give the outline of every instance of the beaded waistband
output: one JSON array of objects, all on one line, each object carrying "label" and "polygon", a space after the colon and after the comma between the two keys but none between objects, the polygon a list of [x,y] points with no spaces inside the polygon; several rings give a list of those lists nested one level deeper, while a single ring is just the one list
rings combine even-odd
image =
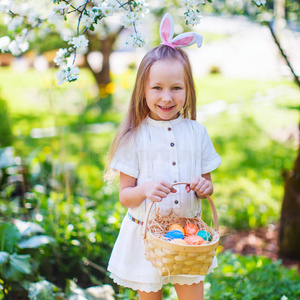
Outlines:
[{"label": "beaded waistband", "polygon": [[136,224],[143,225],[144,222],[137,219],[132,216],[127,212],[128,218],[132,221],[136,223]]}]

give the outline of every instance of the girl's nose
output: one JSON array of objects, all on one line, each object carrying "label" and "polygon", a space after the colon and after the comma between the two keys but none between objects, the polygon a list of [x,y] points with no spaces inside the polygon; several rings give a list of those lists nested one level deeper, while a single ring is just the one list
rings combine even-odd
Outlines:
[{"label": "girl's nose", "polygon": [[163,94],[162,99],[164,102],[168,102],[172,101],[172,96],[170,92],[167,91]]}]

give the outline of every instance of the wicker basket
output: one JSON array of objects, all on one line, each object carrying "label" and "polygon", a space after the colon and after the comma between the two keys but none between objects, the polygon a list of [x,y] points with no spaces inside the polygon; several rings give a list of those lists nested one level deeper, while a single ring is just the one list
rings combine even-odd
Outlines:
[{"label": "wicker basket", "polygon": [[[151,262],[153,266],[157,268],[162,276],[177,275],[181,274],[192,275],[206,275],[208,270],[212,263],[213,258],[216,254],[216,250],[219,243],[219,230],[217,213],[213,202],[210,196],[206,195],[212,209],[215,229],[208,227],[209,231],[212,235],[212,239],[210,243],[201,245],[183,245],[177,244],[164,240],[153,234],[149,231],[148,224],[149,218],[154,202],[152,202],[147,213],[144,224],[143,233],[145,248],[145,255],[147,260]],[[188,224],[189,218],[185,218]],[[181,182],[176,184],[182,184]],[[201,222],[205,223],[201,219]]]}]

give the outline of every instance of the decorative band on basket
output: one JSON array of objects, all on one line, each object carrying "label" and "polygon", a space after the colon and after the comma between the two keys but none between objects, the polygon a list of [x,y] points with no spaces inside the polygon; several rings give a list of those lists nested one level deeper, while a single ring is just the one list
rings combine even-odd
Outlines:
[{"label": "decorative band on basket", "polygon": [[132,216],[128,213],[127,214],[129,219],[137,224],[142,225],[144,224],[144,222],[137,219]]}]

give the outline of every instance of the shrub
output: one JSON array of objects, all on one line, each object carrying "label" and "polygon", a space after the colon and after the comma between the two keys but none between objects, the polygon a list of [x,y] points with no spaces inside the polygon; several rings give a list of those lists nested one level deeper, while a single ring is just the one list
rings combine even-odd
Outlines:
[{"label": "shrub", "polygon": [[300,276],[295,269],[288,269],[281,265],[281,260],[274,262],[266,257],[246,256],[237,255],[228,251],[218,256],[219,266],[214,273],[207,276],[205,280],[209,281],[205,284],[205,299],[252,300],[257,299],[262,300],[299,299],[300,295]]},{"label": "shrub", "polygon": [[0,148],[3,147],[11,146],[13,141],[13,137],[11,128],[11,124],[10,119],[9,112],[6,101],[0,98],[0,144]]}]

